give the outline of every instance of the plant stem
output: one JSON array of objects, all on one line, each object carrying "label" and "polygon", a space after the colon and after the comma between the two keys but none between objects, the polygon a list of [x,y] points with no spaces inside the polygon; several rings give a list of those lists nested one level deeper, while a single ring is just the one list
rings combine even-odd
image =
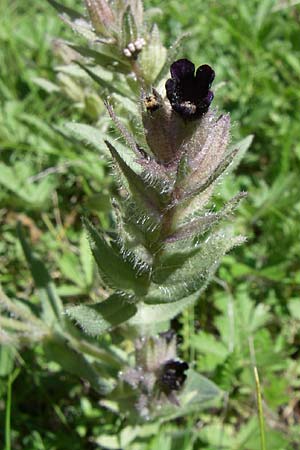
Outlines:
[{"label": "plant stem", "polygon": [[33,327],[32,323],[28,322],[29,323],[26,323],[13,319],[6,317],[0,317],[0,325],[4,328],[6,328],[21,332],[31,332]]},{"label": "plant stem", "polygon": [[41,321],[35,316],[32,313],[18,305],[10,299],[5,294],[0,285],[0,309],[3,309],[7,311],[24,320],[31,321],[43,324],[43,322]]},{"label": "plant stem", "polygon": [[11,389],[12,391],[11,375],[9,375],[9,377],[7,385],[7,397],[6,406],[5,427],[5,450],[11,450],[11,432],[10,434],[11,428]]},{"label": "plant stem", "polygon": [[20,369],[16,369],[14,372],[9,374],[7,385],[7,399],[6,404],[5,425],[5,450],[11,450],[11,414],[12,392],[12,385],[14,381],[17,377],[20,371]]},{"label": "plant stem", "polygon": [[265,429],[264,424],[264,420],[262,402],[261,390],[259,378],[257,368],[255,365],[253,368],[256,387],[257,402],[257,406],[259,422],[260,433],[261,441],[261,450],[266,450]]}]

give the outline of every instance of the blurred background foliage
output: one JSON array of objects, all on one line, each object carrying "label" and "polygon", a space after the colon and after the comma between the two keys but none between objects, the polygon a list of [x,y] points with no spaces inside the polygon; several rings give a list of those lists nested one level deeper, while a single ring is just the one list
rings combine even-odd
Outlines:
[{"label": "blurred background foliage", "polygon": [[[254,133],[253,145],[234,176],[226,182],[222,194],[226,199],[242,188],[250,193],[237,214],[239,230],[248,237],[248,242],[225,258],[212,284],[196,307],[182,314],[173,325],[182,337],[181,352],[189,360],[195,360],[196,369],[213,380],[227,392],[223,408],[172,423],[149,424],[143,438],[135,439],[138,431],[123,427],[122,421],[111,412],[99,406],[99,397],[87,385],[61,371],[59,366],[47,362],[39,346],[14,355],[4,347],[0,351],[0,443],[4,442],[4,423],[9,427],[14,449],[47,450],[110,448],[151,449],[230,449],[260,450],[259,435],[255,412],[255,393],[252,366],[257,363],[263,390],[268,449],[285,450],[300,448],[300,367],[299,363],[300,323],[300,266],[299,262],[300,206],[300,147],[299,134],[300,112],[300,5],[295,1],[271,0],[169,1],[145,0],[145,7],[159,7],[162,12],[155,15],[165,44],[169,46],[182,33],[189,32],[178,57],[188,57],[198,65],[208,62],[217,70],[215,103],[221,111],[230,111],[234,122],[232,142]],[[110,198],[115,191],[106,162],[94,148],[81,145],[63,125],[67,122],[93,123],[103,108],[95,90],[86,89],[85,80],[81,92],[57,68],[61,62],[53,46],[53,38],[72,39],[72,34],[46,2],[0,0],[0,9],[0,281],[6,294],[24,300],[32,295],[33,284],[16,235],[17,220],[23,224],[34,247],[50,271],[66,303],[78,298],[97,298],[99,289],[79,217],[87,210],[98,218],[104,229],[111,227]],[[78,0],[64,0],[65,4],[80,8],[83,4]],[[122,440],[117,441],[116,434],[122,427]],[[11,414],[11,426],[5,418],[5,414]],[[106,118],[98,126],[107,127]]]}]

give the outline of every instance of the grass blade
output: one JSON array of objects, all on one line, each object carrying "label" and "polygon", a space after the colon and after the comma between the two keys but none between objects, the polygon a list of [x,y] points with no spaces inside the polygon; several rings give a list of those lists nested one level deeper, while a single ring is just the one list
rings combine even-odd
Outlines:
[{"label": "grass blade", "polygon": [[257,368],[255,365],[253,369],[254,371],[254,375],[256,387],[257,405],[260,432],[261,444],[261,450],[266,450],[265,428],[264,423],[264,419],[262,403],[262,399],[260,383]]}]

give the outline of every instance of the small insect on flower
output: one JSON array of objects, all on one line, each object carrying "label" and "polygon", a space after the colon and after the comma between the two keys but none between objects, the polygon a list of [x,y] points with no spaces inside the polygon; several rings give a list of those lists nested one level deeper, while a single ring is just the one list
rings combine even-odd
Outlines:
[{"label": "small insect on flower", "polygon": [[197,119],[206,113],[213,99],[214,95],[210,88],[215,76],[214,70],[207,64],[200,66],[195,73],[195,67],[193,63],[187,59],[181,59],[174,62],[171,66],[170,70],[171,74],[171,78],[166,81],[166,91],[167,97],[171,104],[173,110],[177,112],[183,119]]},{"label": "small insect on flower", "polygon": [[152,95],[147,96],[144,101],[145,106],[147,110],[148,111],[153,112],[160,108],[161,105],[160,104],[156,97],[152,94]]}]

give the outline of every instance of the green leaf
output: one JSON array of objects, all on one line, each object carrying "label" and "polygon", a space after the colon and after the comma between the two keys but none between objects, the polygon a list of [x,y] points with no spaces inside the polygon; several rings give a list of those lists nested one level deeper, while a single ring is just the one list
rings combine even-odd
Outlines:
[{"label": "green leaf", "polygon": [[104,379],[101,379],[91,363],[86,358],[84,355],[74,350],[65,338],[58,334],[44,341],[43,345],[47,358],[56,362],[66,371],[88,381],[94,389],[98,391],[102,396],[112,391],[113,387],[112,383]]},{"label": "green leaf", "polygon": [[16,349],[14,347],[6,345],[0,345],[0,377],[4,377],[9,375],[13,370],[14,366],[14,362],[16,353]]},{"label": "green leaf", "polygon": [[45,206],[51,197],[51,193],[54,189],[56,184],[54,177],[48,177],[43,179],[38,182],[31,181],[33,168],[29,159],[21,162],[16,162],[12,167],[0,162],[0,185],[12,192],[15,196],[20,198],[22,202],[22,207],[25,203],[37,209],[41,208],[41,206]]},{"label": "green leaf", "polygon": [[184,33],[176,40],[168,50],[166,60],[162,68],[153,83],[153,86],[157,86],[162,79],[166,77],[169,72],[170,68],[170,66],[175,59],[176,61],[176,56],[179,50],[182,46],[185,40],[186,40],[190,37],[190,33]]},{"label": "green leaf", "polygon": [[105,142],[111,153],[113,158],[117,161],[119,167],[127,181],[128,184],[128,188],[132,195],[134,200],[143,206],[145,210],[155,218],[160,219],[160,211],[162,207],[161,202],[161,197],[157,191],[152,187],[147,184],[145,179],[134,171],[122,158],[114,146],[107,141]]},{"label": "green leaf", "polygon": [[101,446],[101,448],[103,448],[111,450],[119,450],[120,448],[120,444],[118,436],[114,435],[102,434],[96,438],[96,440],[97,444]]},{"label": "green leaf", "polygon": [[85,281],[79,264],[78,257],[73,253],[70,252],[66,253],[57,258],[57,263],[62,273],[67,279],[72,281],[78,286],[82,288],[85,286]]},{"label": "green leaf", "polygon": [[134,304],[130,303],[123,297],[117,294],[113,294],[107,299],[100,303],[88,305],[80,305],[69,307],[66,310],[67,315],[73,320],[88,334],[93,336],[97,336],[112,328],[125,322],[129,319],[134,316],[137,310],[136,306]]},{"label": "green leaf", "polygon": [[129,43],[134,42],[135,42],[138,37],[138,31],[136,25],[130,6],[128,6],[123,16],[122,27],[122,34],[121,32],[122,40],[122,47],[125,48]]},{"label": "green leaf", "polygon": [[17,230],[18,236],[22,246],[22,248],[35,284],[38,291],[43,312],[43,317],[46,323],[51,326],[56,325],[64,320],[62,315],[63,313],[63,305],[56,291],[55,286],[46,268],[41,260],[33,254],[30,247],[24,237],[24,235],[20,224],[18,224]]},{"label": "green leaf", "polygon": [[170,303],[162,304],[164,303],[156,304],[146,304],[141,301],[137,304],[137,314],[130,319],[130,324],[140,327],[142,333],[144,333],[146,328],[152,328],[153,324],[155,324],[169,321],[175,317],[187,307],[195,303],[199,298],[199,294],[198,292],[190,296],[185,297],[181,300]]},{"label": "green leaf", "polygon": [[205,212],[201,211],[202,215],[197,214],[197,211],[184,218],[183,225],[178,227],[172,234],[167,237],[165,241],[172,243],[172,242],[189,240],[192,244],[197,245],[204,234],[213,229],[217,229],[215,228],[226,219],[230,219],[233,215],[234,210],[238,207],[241,200],[246,197],[247,193],[241,192],[229,200],[221,210],[215,213]]},{"label": "green leaf", "polygon": [[[219,421],[215,423],[208,424],[199,431],[197,437],[204,443],[203,448],[211,450],[233,450],[233,427],[229,425],[225,424]],[[237,446],[235,450],[244,450],[243,447]],[[259,449],[256,446],[255,449]]]},{"label": "green leaf", "polygon": [[163,255],[152,273],[152,283],[150,284],[149,291],[145,299],[145,303],[169,303],[205,289],[211,277],[218,267],[222,257],[234,246],[239,244],[245,240],[241,237],[233,237],[224,230],[210,236],[203,242],[187,253],[172,253]]},{"label": "green leaf", "polygon": [[89,147],[89,146],[97,150],[102,154],[109,155],[109,154],[104,144],[104,134],[99,130],[92,126],[79,123],[67,122],[64,126],[72,133],[72,137],[77,139],[85,145]]},{"label": "green leaf", "polygon": [[80,259],[82,268],[85,278],[85,282],[87,286],[91,286],[93,282],[94,268],[93,258],[92,255],[88,240],[86,234],[87,233],[82,232],[80,238]]},{"label": "green leaf", "polygon": [[97,36],[93,31],[91,24],[85,20],[84,16],[78,13],[74,10],[70,8],[66,7],[55,0],[47,0],[58,12],[62,20],[66,23],[76,32],[81,35],[88,40],[92,41],[96,40]]},{"label": "green leaf", "polygon": [[288,308],[291,315],[291,316],[297,320],[300,320],[300,298],[296,297],[292,297],[288,302]]},{"label": "green leaf", "polygon": [[99,233],[88,220],[84,219],[84,224],[87,230],[90,240],[91,249],[97,264],[101,276],[106,283],[111,287],[125,291],[135,292],[137,294],[144,295],[148,282],[148,274],[139,270],[141,266],[140,262],[136,260],[135,256],[129,251],[122,251],[115,244],[114,248],[106,241],[103,233]]},{"label": "green leaf", "polygon": [[252,143],[254,138],[254,135],[248,135],[248,136],[232,146],[232,150],[233,148],[236,152],[236,155],[230,166],[227,171],[226,174],[230,173],[236,169],[245,155]]},{"label": "green leaf", "polygon": [[74,20],[77,19],[83,19],[83,16],[74,10],[65,6],[54,0],[47,0],[50,5],[54,7],[60,14],[67,14],[70,18]]},{"label": "green leaf", "polygon": [[166,48],[163,46],[158,28],[155,23],[148,36],[147,44],[139,56],[139,63],[143,73],[143,77],[146,82],[149,86],[156,85],[155,81],[163,66],[166,60],[167,52]]},{"label": "green leaf", "polygon": [[54,83],[44,78],[40,77],[35,77],[31,79],[33,80],[32,81],[42,89],[46,91],[46,92],[50,94],[60,92],[60,87],[58,86]]},{"label": "green leaf", "polygon": [[[223,363],[228,355],[228,347],[224,342],[209,334],[202,331],[192,336],[191,346],[199,353],[199,363],[201,366],[201,370],[209,372],[215,370],[216,366]],[[228,319],[226,316],[227,321],[228,323]]]},{"label": "green leaf", "polygon": [[121,60],[117,52],[109,54],[108,52],[104,52],[103,50],[99,51],[99,45],[96,50],[85,47],[72,44],[68,44],[69,46],[81,55],[88,58],[93,58],[94,62],[102,67],[108,68],[108,66],[111,66],[110,69],[119,72],[117,73],[122,73],[127,74],[130,70],[130,65],[125,63],[125,61]]},{"label": "green leaf", "polygon": [[[140,157],[141,155],[138,144],[137,144],[136,140],[132,134],[124,125],[119,119],[116,115],[114,110],[112,106],[109,101],[106,100],[104,103],[106,107],[110,117],[114,123],[117,129],[121,135],[124,139],[129,148],[132,150],[134,156],[136,157]],[[119,100],[117,97],[117,101],[122,101],[123,105],[125,103],[124,102],[123,98],[119,96]],[[136,115],[136,111],[132,114]]]},{"label": "green leaf", "polygon": [[112,84],[100,77],[98,73],[97,72],[97,66],[93,67],[89,67],[89,68],[83,64],[77,61],[76,60],[76,64],[77,64],[105,91],[101,95],[107,97],[107,93],[109,93],[116,92],[122,96],[124,96],[124,92],[121,91],[116,85],[116,83]]},{"label": "green leaf", "polygon": [[221,400],[222,392],[213,382],[194,371],[190,369],[187,374],[187,378],[183,390],[178,397],[179,406],[174,405],[170,402],[165,402],[161,409],[156,412],[154,416],[159,417],[167,418],[170,420],[178,417],[185,416],[194,412],[198,412],[206,408],[214,406]]},{"label": "green leaf", "polygon": [[259,32],[263,26],[266,21],[269,20],[270,15],[272,11],[272,7],[274,6],[275,2],[275,0],[262,0],[259,4],[255,18],[253,23],[255,31]]},{"label": "green leaf", "polygon": [[123,231],[126,230],[126,233],[134,239],[138,238],[140,243],[146,247],[146,248],[150,248],[158,242],[160,234],[161,226],[156,217],[148,214],[141,206],[129,198],[122,201],[122,205],[120,202],[119,208],[122,213],[123,220],[125,225]]}]

